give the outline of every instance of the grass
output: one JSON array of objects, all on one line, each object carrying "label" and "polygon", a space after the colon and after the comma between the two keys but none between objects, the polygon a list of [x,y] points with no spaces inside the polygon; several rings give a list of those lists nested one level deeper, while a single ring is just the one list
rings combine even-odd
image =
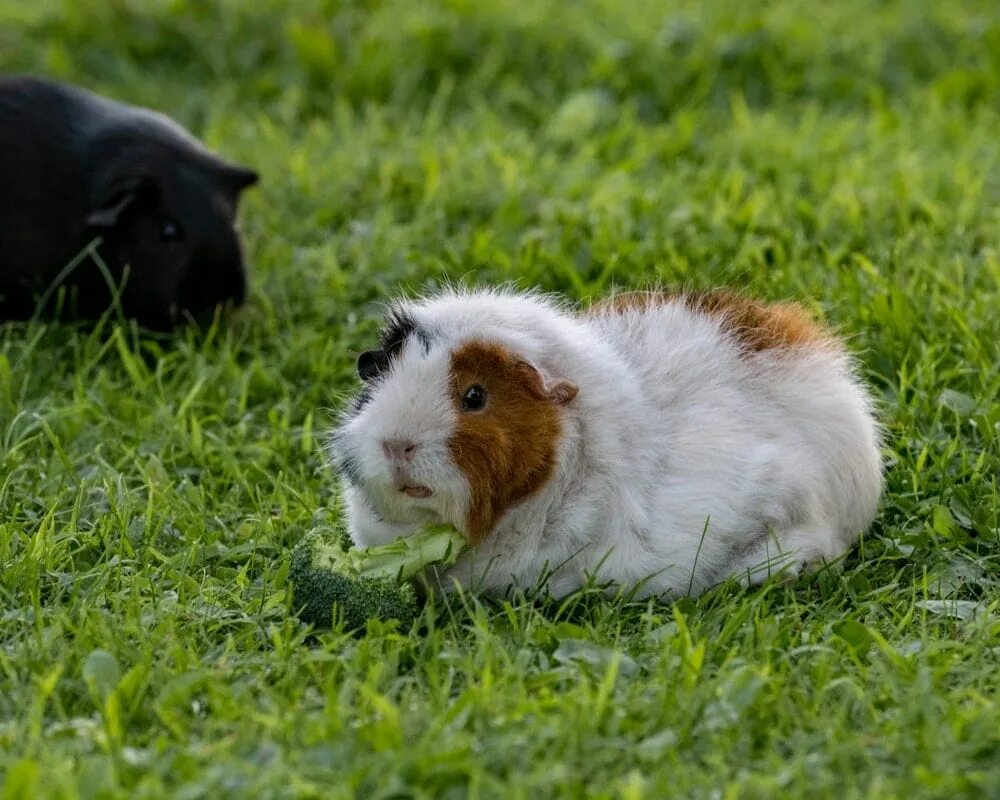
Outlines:
[{"label": "grass", "polygon": [[[158,340],[110,320],[96,331],[39,324],[0,327],[0,771],[4,797],[737,798],[1000,797],[1000,505],[1000,367],[1000,7],[990,1],[777,0],[770,3],[522,0],[408,2],[121,0],[103,3],[0,0],[0,69],[39,71],[170,111],[217,149],[262,170],[242,214],[255,283],[250,307],[206,330]],[[744,287],[766,298],[800,298],[849,336],[880,399],[887,432],[887,492],[878,521],[842,572],[747,592],[727,585],[694,602],[634,604],[582,594],[561,605],[464,603],[427,609],[419,632],[374,626],[363,639],[334,631],[312,636],[289,617],[288,549],[317,518],[336,518],[336,487],[319,451],[331,410],[354,385],[353,356],[371,340],[382,300],[399,291],[431,288],[444,280],[514,281],[587,299],[617,287],[660,282]]]}]

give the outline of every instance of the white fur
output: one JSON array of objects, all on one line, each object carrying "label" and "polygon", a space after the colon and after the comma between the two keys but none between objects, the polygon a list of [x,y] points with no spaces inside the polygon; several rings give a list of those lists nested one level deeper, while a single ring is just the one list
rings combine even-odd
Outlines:
[{"label": "white fur", "polygon": [[[435,519],[463,527],[470,497],[467,482],[450,458],[448,443],[458,417],[448,394],[449,353],[470,339],[498,342],[535,364],[548,378],[572,381],[580,394],[564,408],[556,471],[545,486],[515,507],[446,576],[478,591],[501,592],[513,587],[532,588],[549,572],[548,588],[558,596],[577,589],[592,576],[615,587],[640,587],[640,595],[696,594],[733,575],[755,584],[777,571],[797,572],[802,566],[834,560],[850,548],[875,515],[881,490],[879,433],[868,394],[857,378],[850,357],[835,343],[743,354],[718,320],[676,302],[621,314],[576,315],[542,296],[486,291],[443,295],[402,305],[430,335],[429,347],[412,338],[375,391],[372,401],[334,433],[334,456],[352,455],[364,478],[359,487],[345,483],[350,534],[361,546],[386,542]],[[431,498],[411,498],[394,489],[379,442],[388,437],[405,437],[421,443],[421,454],[413,466],[414,480],[435,490]]]}]

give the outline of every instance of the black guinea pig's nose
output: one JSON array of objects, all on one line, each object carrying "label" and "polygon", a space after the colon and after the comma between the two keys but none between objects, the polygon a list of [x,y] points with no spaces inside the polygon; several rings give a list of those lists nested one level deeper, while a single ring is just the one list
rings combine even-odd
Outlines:
[{"label": "black guinea pig's nose", "polygon": [[242,268],[231,277],[228,290],[224,294],[222,301],[231,303],[237,307],[242,305],[246,302],[247,288],[246,274]]},{"label": "black guinea pig's nose", "polygon": [[247,293],[247,282],[245,273],[241,263],[231,266],[227,269],[220,269],[219,263],[203,262],[189,270],[180,288],[180,307],[182,311],[194,316],[199,321],[210,321],[217,307],[228,305],[234,307],[240,306],[245,302]]}]

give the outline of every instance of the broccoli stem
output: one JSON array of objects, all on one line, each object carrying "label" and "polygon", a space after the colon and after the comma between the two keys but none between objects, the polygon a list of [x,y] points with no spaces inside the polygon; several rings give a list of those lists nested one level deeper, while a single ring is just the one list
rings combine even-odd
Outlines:
[{"label": "broccoli stem", "polygon": [[409,580],[431,564],[451,564],[467,546],[466,540],[455,528],[446,524],[427,526],[413,536],[397,539],[389,544],[352,551],[357,554],[356,570],[359,575],[365,577],[395,577],[400,580]]}]

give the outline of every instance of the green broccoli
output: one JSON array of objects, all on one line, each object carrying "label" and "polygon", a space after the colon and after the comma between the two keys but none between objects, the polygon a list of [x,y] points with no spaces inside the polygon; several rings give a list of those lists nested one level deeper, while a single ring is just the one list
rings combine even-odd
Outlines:
[{"label": "green broccoli", "polygon": [[328,528],[321,528],[307,533],[292,550],[289,577],[293,590],[293,605],[302,621],[320,627],[330,627],[336,607],[349,630],[363,628],[369,619],[397,620],[406,628],[416,619],[419,609],[417,595],[411,580],[429,564],[452,564],[467,546],[464,537],[450,525],[435,525],[385,545],[361,549],[352,547],[347,537]]}]

